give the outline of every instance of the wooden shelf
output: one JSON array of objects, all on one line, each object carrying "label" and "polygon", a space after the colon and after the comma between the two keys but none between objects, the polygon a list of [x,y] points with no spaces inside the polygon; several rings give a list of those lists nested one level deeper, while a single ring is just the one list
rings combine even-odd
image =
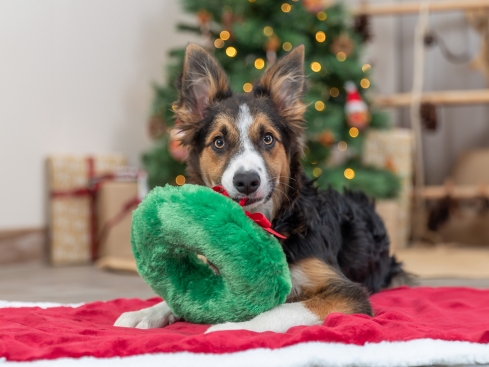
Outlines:
[{"label": "wooden shelf", "polygon": [[[362,14],[373,16],[374,15],[380,16],[393,15],[398,15],[419,13],[421,5],[424,1],[415,1],[411,2],[396,3],[370,4],[362,4],[352,9],[352,10],[355,15]],[[448,1],[431,2],[428,6],[430,12],[464,11],[489,7],[489,0],[466,0],[462,1],[452,0]]]},{"label": "wooden shelf", "polygon": [[[480,90],[471,90],[449,91],[425,92],[422,94],[421,103],[431,103],[437,105],[458,105],[481,104],[489,103],[489,89],[484,89]],[[411,105],[411,93],[399,93],[401,94],[385,95],[375,96],[373,102],[375,106],[387,108],[404,107]]]},{"label": "wooden shelf", "polygon": [[425,186],[422,190],[421,195],[424,199],[429,200],[433,200],[442,199],[448,196],[455,199],[472,199],[478,197],[485,197],[489,198],[489,185],[441,185],[439,186]]}]

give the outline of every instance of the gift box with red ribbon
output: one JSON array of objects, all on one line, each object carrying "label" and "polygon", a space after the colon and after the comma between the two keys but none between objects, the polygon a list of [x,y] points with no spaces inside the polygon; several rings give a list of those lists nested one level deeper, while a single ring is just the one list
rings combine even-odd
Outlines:
[{"label": "gift box with red ribbon", "polygon": [[132,212],[139,204],[146,192],[146,184],[144,172],[139,172],[137,177],[123,181],[117,180],[103,183],[97,195],[97,220],[98,230],[97,253],[98,258],[96,264],[99,268],[114,270],[136,271],[136,265],[131,246],[130,237],[132,217]]},{"label": "gift box with red ribbon", "polygon": [[82,156],[54,155],[48,158],[49,206],[49,238],[50,260],[52,264],[57,265],[82,264],[91,262],[96,255],[97,238],[96,201],[96,195],[102,181],[112,179],[115,172],[126,165],[126,158],[119,154],[108,154],[106,155]]}]

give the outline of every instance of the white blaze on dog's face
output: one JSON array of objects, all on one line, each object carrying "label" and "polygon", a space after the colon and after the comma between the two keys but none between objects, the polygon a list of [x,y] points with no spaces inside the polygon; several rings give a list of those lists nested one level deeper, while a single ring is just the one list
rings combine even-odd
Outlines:
[{"label": "white blaze on dog's face", "polygon": [[190,150],[187,162],[190,182],[209,186],[222,185],[234,200],[247,198],[246,209],[253,212],[259,211],[271,219],[287,196],[287,191],[291,184],[290,179],[291,170],[290,165],[291,155],[300,154],[302,147],[302,117],[305,107],[301,100],[304,87],[303,62],[303,48],[299,47],[266,71],[252,93],[235,95],[229,90],[225,73],[215,59],[200,47],[190,44],[187,49],[183,72],[178,86],[179,98],[175,106],[176,115],[184,134],[182,141]]},{"label": "white blaze on dog's face", "polygon": [[[236,121],[236,126],[239,133],[239,147],[226,166],[221,178],[221,183],[232,198],[248,197],[247,206],[255,206],[268,202],[270,194],[272,191],[271,178],[265,162],[265,158],[260,150],[256,148],[251,135],[251,128],[253,124],[253,117],[247,104],[244,103],[239,106],[239,112]],[[270,132],[264,137],[264,144],[273,144],[273,137]]]}]

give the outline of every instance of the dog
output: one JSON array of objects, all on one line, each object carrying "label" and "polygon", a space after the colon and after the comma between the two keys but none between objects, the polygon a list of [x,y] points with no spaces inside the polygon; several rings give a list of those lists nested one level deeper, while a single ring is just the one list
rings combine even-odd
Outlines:
[{"label": "dog", "polygon": [[[263,213],[273,223],[273,229],[288,237],[280,242],[288,262],[292,281],[292,290],[285,303],[244,322],[230,322],[211,326],[207,331],[238,330],[285,332],[293,326],[322,324],[329,313],[336,313],[373,315],[368,295],[394,284],[404,283],[407,275],[394,257],[389,255],[389,240],[383,223],[368,198],[362,193],[347,190],[342,194],[331,189],[322,191],[316,188],[313,181],[305,176],[301,164],[303,149],[304,114],[306,107],[302,99],[305,90],[304,59],[304,46],[297,47],[265,71],[250,93],[234,94],[229,88],[226,74],[215,58],[202,48],[194,44],[188,44],[182,73],[177,83],[179,97],[173,107],[181,130],[182,144],[188,148],[187,175],[190,183],[208,186],[222,185],[234,201],[247,198],[245,210]],[[163,327],[178,320],[166,303],[162,302],[150,308],[122,314],[115,323],[116,326],[143,328]]]}]

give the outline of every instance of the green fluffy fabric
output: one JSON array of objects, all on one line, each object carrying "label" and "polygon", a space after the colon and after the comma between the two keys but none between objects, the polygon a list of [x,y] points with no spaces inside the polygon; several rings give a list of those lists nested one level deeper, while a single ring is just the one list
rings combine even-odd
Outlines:
[{"label": "green fluffy fabric", "polygon": [[[284,302],[291,289],[291,280],[285,256],[278,241],[247,217],[240,206],[228,198],[205,187],[194,185],[175,187],[168,185],[153,189],[134,212],[131,236],[132,247],[136,260],[138,272],[157,294],[164,298],[175,315],[195,323],[216,323],[245,321]],[[217,274],[206,264],[198,258],[197,254],[203,255],[219,270]]]}]

